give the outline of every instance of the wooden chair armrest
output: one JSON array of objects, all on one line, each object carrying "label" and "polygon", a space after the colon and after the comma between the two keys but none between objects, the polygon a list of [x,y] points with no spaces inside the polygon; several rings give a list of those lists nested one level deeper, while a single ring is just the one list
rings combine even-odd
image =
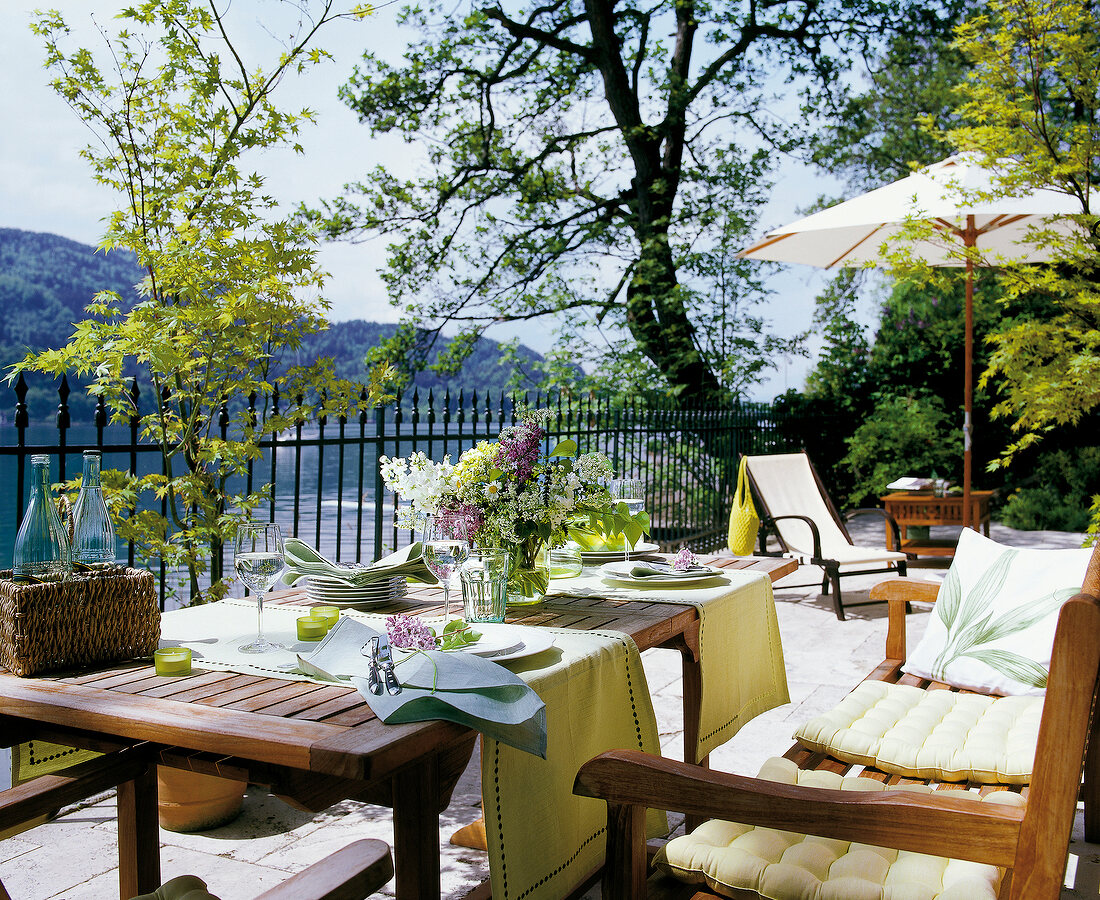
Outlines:
[{"label": "wooden chair armrest", "polygon": [[284,882],[262,894],[258,900],[360,900],[380,888],[393,877],[394,869],[389,847],[384,841],[365,839],[356,841],[328,856]]},{"label": "wooden chair armrest", "polygon": [[842,791],[789,785],[715,771],[634,751],[613,749],[583,764],[575,780],[574,793],[606,800],[609,804],[670,809],[692,815],[731,821],[1009,867],[1014,865],[1023,809],[940,793]]},{"label": "wooden chair armrest", "polygon": [[58,773],[44,775],[0,793],[0,826],[14,825],[57,810],[62,807],[82,800],[143,776],[152,764],[151,754],[137,747],[113,752],[70,767]]},{"label": "wooden chair armrest", "polygon": [[886,643],[886,658],[890,660],[903,660],[907,659],[905,618],[907,606],[911,601],[935,603],[940,586],[938,583],[909,578],[896,578],[881,582],[872,587],[869,594],[871,600],[888,601],[888,631]]}]

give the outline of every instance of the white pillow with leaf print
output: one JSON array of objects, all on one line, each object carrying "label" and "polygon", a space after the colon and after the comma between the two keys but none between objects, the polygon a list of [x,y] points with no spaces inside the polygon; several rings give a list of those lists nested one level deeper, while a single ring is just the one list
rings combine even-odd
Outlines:
[{"label": "white pillow with leaf print", "polygon": [[1065,601],[1080,592],[1091,551],[1021,549],[1004,546],[969,529],[963,530],[951,565],[930,616],[924,636],[903,667],[904,672],[961,688],[1003,695],[1045,694],[1058,611]]}]

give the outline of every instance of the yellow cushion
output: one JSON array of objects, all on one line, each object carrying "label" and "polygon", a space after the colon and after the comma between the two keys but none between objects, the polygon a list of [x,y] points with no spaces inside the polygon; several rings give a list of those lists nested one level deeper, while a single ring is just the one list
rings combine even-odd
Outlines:
[{"label": "yellow cushion", "polygon": [[[1004,871],[996,867],[740,824],[711,820],[698,827],[693,833],[670,840],[653,861],[664,872],[689,883],[706,883],[711,890],[728,897],[738,890],[752,890],[773,900],[995,900]],[[772,758],[760,770],[759,777],[776,782],[846,790],[893,790],[872,779],[841,776],[831,772],[801,771],[790,760]],[[1022,806],[1019,794],[995,790],[983,800]],[[929,791],[928,786],[906,786],[900,790]]]},{"label": "yellow cushion", "polygon": [[794,736],[804,746],[829,754],[841,760],[915,778],[986,783],[1030,783],[1044,698],[1032,696],[994,697],[941,690],[930,691],[906,685],[864,681],[834,709],[805,723]]}]

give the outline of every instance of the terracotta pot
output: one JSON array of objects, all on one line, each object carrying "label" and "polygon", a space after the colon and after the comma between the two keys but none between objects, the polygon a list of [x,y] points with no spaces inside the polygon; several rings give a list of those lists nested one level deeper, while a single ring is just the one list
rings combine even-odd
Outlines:
[{"label": "terracotta pot", "polygon": [[173,832],[194,832],[223,825],[235,818],[240,812],[247,783],[175,768],[158,766],[159,819],[160,827]]}]

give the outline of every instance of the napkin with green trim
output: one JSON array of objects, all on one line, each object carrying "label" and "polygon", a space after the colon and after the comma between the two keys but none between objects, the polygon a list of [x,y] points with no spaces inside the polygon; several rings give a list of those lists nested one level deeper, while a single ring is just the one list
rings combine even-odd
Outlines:
[{"label": "napkin with green trim", "polygon": [[385,578],[402,577],[428,584],[438,583],[436,577],[431,573],[423,559],[423,547],[421,541],[411,544],[364,567],[349,568],[335,564],[323,556],[315,549],[297,538],[285,538],[284,547],[286,566],[282,579],[285,584],[292,585],[301,579],[316,576],[337,579],[351,586],[360,587]]},{"label": "napkin with green trim", "polygon": [[299,660],[300,669],[310,674],[335,680],[350,680],[382,722],[393,724],[441,719],[461,724],[517,749],[545,759],[547,739],[546,712],[544,702],[524,681],[500,665],[468,653],[432,651],[419,652],[398,660],[394,669],[402,687],[399,694],[373,694],[368,690],[367,674],[369,658],[361,652],[376,635],[384,645],[388,640],[386,635],[350,617],[341,617],[315,651]]}]

